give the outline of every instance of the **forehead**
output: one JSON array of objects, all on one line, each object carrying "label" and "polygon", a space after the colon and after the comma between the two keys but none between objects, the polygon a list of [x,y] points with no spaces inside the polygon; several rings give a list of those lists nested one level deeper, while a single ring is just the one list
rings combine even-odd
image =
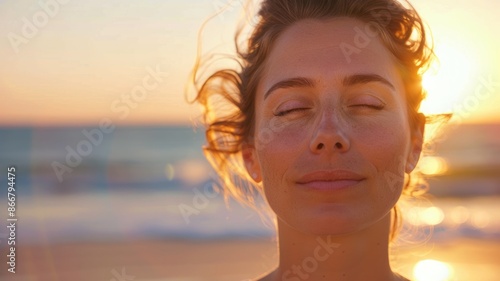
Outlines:
[{"label": "forehead", "polygon": [[[368,24],[352,18],[336,18],[325,20],[302,20],[287,28],[277,39],[268,57],[261,85],[265,88],[280,80],[292,77],[309,77],[319,80],[328,79],[329,81],[341,79],[348,75],[364,73],[378,74],[389,80],[400,80],[398,75],[394,58]],[[401,81],[393,81],[398,87]]]}]

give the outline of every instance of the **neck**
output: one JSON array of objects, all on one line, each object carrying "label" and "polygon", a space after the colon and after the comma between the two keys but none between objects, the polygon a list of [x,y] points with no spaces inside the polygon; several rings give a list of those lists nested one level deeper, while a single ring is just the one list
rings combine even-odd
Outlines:
[{"label": "neck", "polygon": [[279,247],[280,258],[278,268],[271,275],[273,280],[288,280],[293,281],[308,280],[312,281],[319,280],[362,280],[383,281],[404,280],[397,278],[390,268],[388,252],[388,241],[390,225],[390,214],[368,228],[358,232],[345,235],[322,235],[306,234],[298,231],[278,219]]}]

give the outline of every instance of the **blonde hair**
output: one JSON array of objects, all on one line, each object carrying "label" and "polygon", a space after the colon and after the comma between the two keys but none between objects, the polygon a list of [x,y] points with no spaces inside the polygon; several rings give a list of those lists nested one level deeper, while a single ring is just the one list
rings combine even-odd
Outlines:
[{"label": "blonde hair", "polygon": [[[203,148],[205,156],[219,175],[226,196],[231,196],[250,206],[255,207],[257,197],[262,195],[262,188],[251,179],[245,169],[241,155],[242,145],[254,139],[254,115],[256,90],[265,63],[273,44],[286,28],[303,19],[326,19],[338,17],[350,17],[371,25],[376,29],[382,42],[395,57],[402,78],[405,84],[408,117],[411,126],[416,126],[421,102],[425,97],[425,92],[422,87],[422,75],[428,67],[434,51],[429,47],[423,22],[411,4],[404,5],[394,0],[263,0],[258,16],[258,21],[244,47],[237,45],[243,30],[240,26],[235,37],[238,69],[219,69],[205,79],[198,79],[200,69],[205,66],[199,57],[193,72],[192,82],[196,89],[197,95],[191,103],[198,102],[204,109],[203,117],[206,128],[206,144]],[[416,170],[412,175],[405,178],[403,193],[409,196],[425,192],[426,184]],[[394,239],[401,225],[401,217],[396,206],[393,210],[393,221],[389,239]]]}]

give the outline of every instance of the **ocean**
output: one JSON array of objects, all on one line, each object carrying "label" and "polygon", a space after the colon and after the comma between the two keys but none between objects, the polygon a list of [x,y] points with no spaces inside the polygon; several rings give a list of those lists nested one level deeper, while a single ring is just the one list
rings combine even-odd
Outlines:
[{"label": "ocean", "polygon": [[[95,127],[80,127],[0,128],[0,186],[5,187],[0,193],[0,205],[7,207],[7,167],[16,167],[15,178],[17,213],[19,228],[17,238],[21,243],[30,244],[146,238],[177,238],[201,240],[206,239],[237,238],[249,239],[275,236],[274,230],[254,211],[231,200],[227,201],[211,188],[214,173],[203,156],[204,133],[203,128],[160,126],[117,127],[107,132]],[[429,158],[430,174],[436,173],[429,181],[433,207],[415,207],[409,213],[408,222],[418,225],[434,225],[433,239],[446,239],[452,236],[482,238],[500,238],[500,124],[478,125],[468,124],[455,127],[446,134],[446,138],[433,145],[434,156]],[[0,241],[7,235],[0,231]]]}]

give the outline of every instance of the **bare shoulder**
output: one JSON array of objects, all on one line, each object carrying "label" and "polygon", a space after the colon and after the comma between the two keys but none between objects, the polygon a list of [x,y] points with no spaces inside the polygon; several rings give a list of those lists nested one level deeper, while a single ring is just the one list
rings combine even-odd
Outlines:
[{"label": "bare shoulder", "polygon": [[410,281],[412,280],[408,279],[405,277],[397,273],[394,273],[394,274],[397,279],[395,280],[400,281]]},{"label": "bare shoulder", "polygon": [[[264,274],[263,275],[256,278],[246,279],[241,281],[271,281],[278,280],[275,278],[276,273],[277,272],[273,271],[272,272]],[[394,280],[397,281],[411,281],[411,280],[397,273],[394,273]]]},{"label": "bare shoulder", "polygon": [[265,273],[258,277],[250,279],[242,280],[245,281],[272,281],[276,279],[274,279],[275,271],[273,271],[271,272]]}]

